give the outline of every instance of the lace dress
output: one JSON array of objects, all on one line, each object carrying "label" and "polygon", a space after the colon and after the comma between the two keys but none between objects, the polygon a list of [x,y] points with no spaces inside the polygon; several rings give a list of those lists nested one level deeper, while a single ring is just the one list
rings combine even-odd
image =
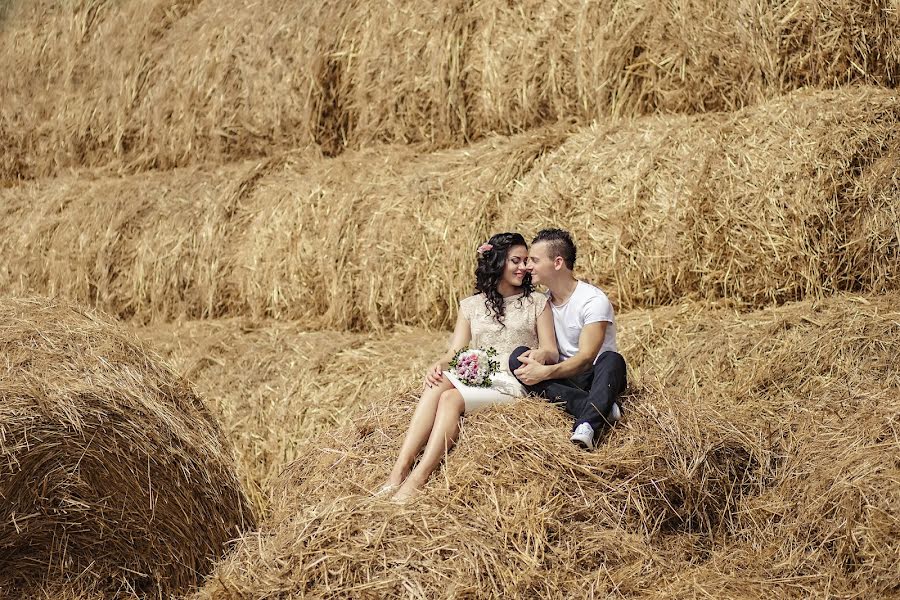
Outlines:
[{"label": "lace dress", "polygon": [[493,347],[498,353],[496,359],[500,364],[500,371],[492,377],[492,386],[488,388],[479,388],[462,385],[452,374],[448,378],[462,394],[465,401],[465,411],[469,412],[494,404],[512,402],[516,397],[524,395],[525,391],[523,387],[509,370],[508,363],[511,352],[520,346],[538,347],[537,318],[547,306],[546,296],[533,292],[530,297],[524,298],[521,294],[505,298],[504,326],[497,322],[492,313],[485,305],[485,295],[479,294],[463,299],[460,303],[460,311],[469,321],[471,332],[470,348],[484,348]]}]

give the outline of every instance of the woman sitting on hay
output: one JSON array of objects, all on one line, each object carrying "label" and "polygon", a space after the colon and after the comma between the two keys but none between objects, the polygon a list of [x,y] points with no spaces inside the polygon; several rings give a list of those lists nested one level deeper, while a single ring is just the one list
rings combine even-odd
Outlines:
[{"label": "woman sitting on hay", "polygon": [[[526,268],[528,249],[524,237],[517,233],[499,233],[478,248],[475,286],[476,294],[460,301],[458,316],[447,354],[426,371],[424,388],[392,472],[378,494],[392,494],[395,501],[402,502],[414,496],[423,485],[458,438],[461,415],[495,404],[509,403],[526,391],[508,369],[509,354],[519,346],[542,349],[554,356],[558,355],[552,313],[547,307],[547,298],[541,294],[532,295],[533,289]],[[412,465],[424,444],[424,451],[415,469]]]}]

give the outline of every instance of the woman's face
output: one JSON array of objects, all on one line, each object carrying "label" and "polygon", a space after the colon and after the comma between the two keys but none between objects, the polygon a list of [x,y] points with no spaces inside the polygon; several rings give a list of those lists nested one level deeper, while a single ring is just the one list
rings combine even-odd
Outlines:
[{"label": "woman's face", "polygon": [[503,280],[509,284],[516,287],[522,286],[524,278],[527,272],[526,268],[528,253],[527,247],[523,245],[519,246],[512,246],[509,250],[503,276]]}]

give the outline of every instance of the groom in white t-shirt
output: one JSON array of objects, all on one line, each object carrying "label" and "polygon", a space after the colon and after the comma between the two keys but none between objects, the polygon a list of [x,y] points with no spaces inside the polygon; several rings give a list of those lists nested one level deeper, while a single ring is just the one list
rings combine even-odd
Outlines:
[{"label": "groom in white t-shirt", "polygon": [[518,348],[510,357],[510,368],[528,391],[564,405],[565,411],[575,417],[572,441],[589,449],[593,449],[596,436],[603,426],[612,424],[621,418],[620,408],[616,400],[627,385],[625,360],[617,351],[616,332],[613,307],[607,297],[599,288],[575,278],[573,273],[577,251],[569,233],[559,229],[544,229],[537,234],[529,251],[528,268],[534,284],[542,284],[548,288],[559,352],[559,362],[551,364],[552,357],[537,349]]}]

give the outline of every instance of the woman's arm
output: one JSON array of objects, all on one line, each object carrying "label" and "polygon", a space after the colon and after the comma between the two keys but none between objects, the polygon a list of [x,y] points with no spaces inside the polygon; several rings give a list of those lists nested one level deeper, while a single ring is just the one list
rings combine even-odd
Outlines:
[{"label": "woman's arm", "polygon": [[458,315],[454,331],[450,339],[447,353],[436,363],[430,367],[426,375],[426,385],[430,387],[436,385],[442,381],[443,377],[442,371],[448,370],[450,361],[457,351],[468,345],[471,340],[471,328],[468,319],[460,311]]}]

